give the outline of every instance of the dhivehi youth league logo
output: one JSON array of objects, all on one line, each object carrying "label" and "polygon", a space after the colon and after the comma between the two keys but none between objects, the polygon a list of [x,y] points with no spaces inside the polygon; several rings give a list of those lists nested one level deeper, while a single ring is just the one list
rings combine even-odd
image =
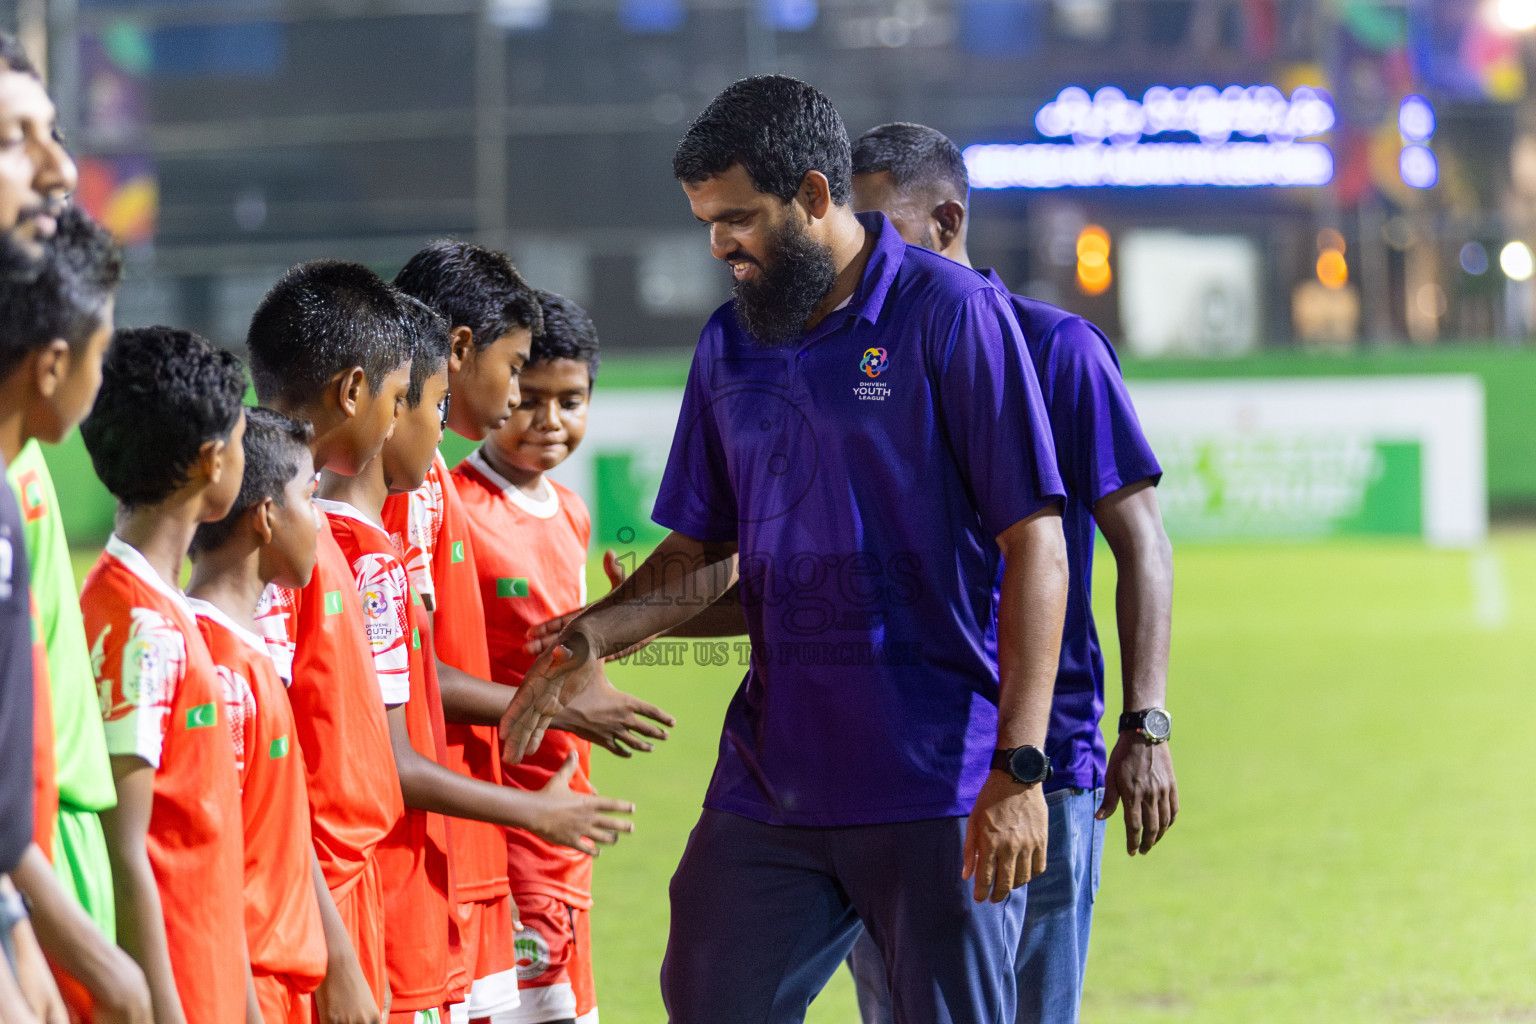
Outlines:
[{"label": "dhivehi youth league logo", "polygon": [[889,365],[888,354],[886,348],[872,347],[864,351],[860,365],[860,370],[872,379],[878,377]]},{"label": "dhivehi youth league logo", "polygon": [[551,966],[549,944],[538,931],[525,921],[524,928],[514,940],[514,948],[517,977],[523,981],[533,981],[548,971]]}]

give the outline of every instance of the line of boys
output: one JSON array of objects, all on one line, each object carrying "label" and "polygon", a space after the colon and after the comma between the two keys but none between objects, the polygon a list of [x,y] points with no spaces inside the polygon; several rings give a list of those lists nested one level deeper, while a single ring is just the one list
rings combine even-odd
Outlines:
[{"label": "line of boys", "polygon": [[[57,649],[88,656],[101,713],[94,740],[115,784],[90,807],[60,812],[94,824],[110,869],[78,850],[43,872],[70,883],[66,899],[27,893],[62,993],[0,989],[0,1020],[81,1020],[236,1021],[492,1019],[502,1021],[596,1020],[588,944],[591,855],[631,825],[610,815],[632,806],[596,796],[587,780],[591,739],[620,754],[665,737],[666,713],[609,687],[570,713],[571,735],[543,758],[503,771],[496,728],[529,656],[521,648],[529,625],[580,606],[590,522],[578,497],[542,477],[580,442],[597,359],[595,330],[579,308],[526,286],[503,255],[460,243],[435,243],[409,264],[393,290],[362,266],[326,261],[294,268],[271,292],[253,320],[249,343],[259,397],[276,408],[244,410],[245,375],[237,359],[190,333],[162,327],[111,333],[111,296],[121,269],[116,249],[98,227],[72,209],[44,253],[41,277],[0,283],[5,346],[0,412],[11,462],[28,439],[58,442],[78,420],[97,473],[120,503],[116,529],[80,595],[84,629],[53,631],[26,667],[37,674],[35,835],[57,850],[55,786],[61,780],[46,668]],[[46,465],[39,458],[15,480],[29,519],[52,524],[52,555],[67,554]],[[487,445],[451,478],[436,448],[446,425]],[[0,987],[35,975],[9,956]],[[532,354],[530,400],[519,402],[517,377]],[[187,553],[195,560],[188,594],[179,589]],[[459,489],[474,494],[474,534]],[[93,729],[77,729],[87,754]],[[311,501],[319,479],[324,515]]]}]

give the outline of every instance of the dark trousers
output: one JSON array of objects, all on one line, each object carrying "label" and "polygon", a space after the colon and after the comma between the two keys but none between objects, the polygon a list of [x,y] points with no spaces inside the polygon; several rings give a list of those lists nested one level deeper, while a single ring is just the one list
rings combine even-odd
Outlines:
[{"label": "dark trousers", "polygon": [[847,955],[860,932],[866,929],[883,958],[896,1024],[1012,1024],[1015,1014],[1014,956],[1024,924],[1025,890],[1017,890],[1000,904],[974,903],[971,884],[961,879],[965,818],[946,818],[882,825],[814,828],[769,825],[728,813],[704,810],[671,883],[671,931],[661,974],[662,995],[673,1024],[787,1024],[802,1021],[808,1006]]}]

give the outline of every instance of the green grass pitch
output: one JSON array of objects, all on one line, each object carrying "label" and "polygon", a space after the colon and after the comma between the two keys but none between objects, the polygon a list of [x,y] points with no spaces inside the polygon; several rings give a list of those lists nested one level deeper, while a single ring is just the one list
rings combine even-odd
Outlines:
[{"label": "green grass pitch", "polygon": [[[1459,1024],[1536,1019],[1536,805],[1525,788],[1532,777],[1529,731],[1536,708],[1536,534],[1498,534],[1484,553],[1429,550],[1415,543],[1354,541],[1296,545],[1179,547],[1171,691],[1182,813],[1174,830],[1148,858],[1127,858],[1119,816],[1111,820],[1084,1001],[1085,1022],[1455,1022]],[[665,1020],[656,982],[667,934],[667,886],[710,775],[722,714],[741,670],[615,666],[614,681],[663,705],[680,719],[672,739],[655,753],[622,763],[598,751],[594,771],[602,791],[637,801],[636,832],[603,855],[597,865],[594,940],[601,1012],[606,1020],[643,1024]],[[841,971],[809,1011],[813,1023],[852,1024],[857,1020],[851,985]],[[1114,681],[1119,679],[1112,610],[1113,564],[1101,546],[1096,604]],[[1118,682],[1111,682],[1110,722],[1119,709]]]},{"label": "green grass pitch", "polygon": [[[1434,551],[1415,543],[1355,541],[1296,545],[1178,546],[1170,706],[1175,716],[1174,752],[1183,807],[1177,826],[1149,858],[1125,857],[1120,818],[1111,819],[1084,1000],[1084,1024],[1334,1024],[1496,1024],[1536,1020],[1536,801],[1529,794],[1536,693],[1536,532],[1498,533],[1484,552]],[[675,713],[680,725],[659,751],[624,762],[597,751],[593,770],[602,791],[637,801],[636,830],[597,863],[594,941],[601,1015],[620,1024],[658,1024],[665,1019],[656,982],[667,936],[667,886],[710,776],[724,707],[741,670],[689,666],[614,666],[612,678]],[[1095,603],[1110,665],[1110,721],[1119,709],[1112,561],[1100,546]],[[856,1024],[857,1014],[847,974],[841,971],[809,1010],[812,1024]],[[82,577],[96,555],[82,550],[75,561]],[[592,593],[607,589],[594,560]]]}]

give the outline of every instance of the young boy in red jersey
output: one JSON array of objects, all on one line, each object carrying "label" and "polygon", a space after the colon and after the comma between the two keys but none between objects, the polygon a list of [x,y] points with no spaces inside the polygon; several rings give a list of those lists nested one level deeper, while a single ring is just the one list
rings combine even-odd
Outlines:
[{"label": "young boy in red jersey", "polygon": [[118,805],[104,817],[116,888],[119,940],[145,971],[158,1024],[250,1021],[254,1010],[240,901],[229,897],[242,887],[242,844],[238,780],[223,687],[189,605],[177,586],[182,565],[198,524],[224,517],[237,497],[243,472],[244,374],[236,357],[187,332],[158,327],[117,332],[104,366],[103,384],[81,432],[96,472],[120,504],[115,531],[82,588],[81,601],[117,787]]},{"label": "young boy in red jersey", "polygon": [[[444,767],[442,707],[430,647],[430,620],[413,595],[401,556],[382,524],[382,510],[390,491],[405,492],[421,487],[436,455],[448,393],[449,331],[445,321],[419,302],[405,297],[417,343],[406,407],[381,457],[353,478],[324,473],[321,504],[341,545],[351,558],[359,592],[370,615],[370,639],[381,680],[392,680],[386,700],[409,827],[401,826],[386,844],[390,857],[387,877],[392,899],[421,926],[388,939],[390,976],[396,999],[391,1019],[424,1021],[452,995],[449,933],[457,931],[446,861],[441,814],[537,831],[552,841],[592,852],[592,842],[611,843],[631,824],[607,816],[607,812],[633,810],[627,803],[568,792],[566,781],[576,769],[574,762],[555,774],[539,792],[519,792],[463,776]],[[443,922],[440,932],[429,924],[435,918]]]},{"label": "young boy in red jersey", "polygon": [[[516,686],[534,658],[524,650],[530,628],[585,605],[585,573],[592,520],[580,496],[545,476],[568,457],[584,437],[588,405],[599,362],[596,330],[584,310],[560,296],[540,291],[545,327],[520,378],[522,400],[513,416],[452,473],[467,510],[478,561],[494,680]],[[598,1019],[590,948],[591,861],[526,833],[508,832],[509,877],[523,929],[517,938],[521,1008],[493,1018],[494,1024],[541,1024]],[[590,743],[572,733],[551,729],[540,748],[519,764],[502,768],[508,784],[533,788],[573,757],[581,765],[571,784],[574,790],[590,791]]]},{"label": "young boy in red jersey", "polygon": [[[314,995],[320,1021],[374,1020],[387,1003],[384,896],[375,850],[404,814],[388,727],[351,565],[322,516],[314,575],[304,589],[269,588],[255,620],[288,687],[306,774],[313,846],[350,943],[329,944],[326,977]],[[256,391],[263,404],[312,424],[314,465],[337,474],[354,474],[379,455],[409,386],[411,340],[406,333],[399,296],[365,266],[337,261],[315,261],[294,267],[271,289],[254,314],[247,339]]]},{"label": "young boy in red jersey", "polygon": [[245,699],[231,704],[240,773],[244,836],[244,920],[255,991],[264,1024],[309,1024],[313,1016],[312,995],[326,973],[328,944],[349,943],[311,844],[309,803],[292,708],[263,638],[255,632],[255,613],[266,586],[271,583],[301,591],[310,581],[316,562],[318,515],[312,500],[316,484],[309,424],[262,407],[248,410],[244,447],[246,462],[240,495],[224,519],[199,527],[192,544],[193,571],[188,593],[211,654],[229,692]]},{"label": "young boy in red jersey", "polygon": [[[387,499],[383,521],[402,552],[412,581],[433,609],[433,639],[449,736],[449,767],[488,782],[503,781],[495,728],[508,703],[505,688],[481,682],[491,678],[476,560],[465,510],[439,453],[420,488]],[[518,379],[541,315],[537,296],[502,253],[462,241],[440,240],[419,251],[396,276],[394,286],[428,304],[452,325],[448,372],[450,399],[445,428],[478,442],[505,421],[519,403]],[[517,982],[507,881],[506,841],[500,828],[457,821],[453,831],[461,932],[475,984],[467,1000],[453,1007],[455,1024],[488,1018],[517,1006]],[[605,730],[592,738],[621,751],[616,738],[632,729],[662,740],[666,731],[642,719],[645,714],[671,725],[671,717],[634,697],[613,691],[604,717],[593,707],[585,721]],[[635,740],[635,749],[649,750],[648,742]]]}]

